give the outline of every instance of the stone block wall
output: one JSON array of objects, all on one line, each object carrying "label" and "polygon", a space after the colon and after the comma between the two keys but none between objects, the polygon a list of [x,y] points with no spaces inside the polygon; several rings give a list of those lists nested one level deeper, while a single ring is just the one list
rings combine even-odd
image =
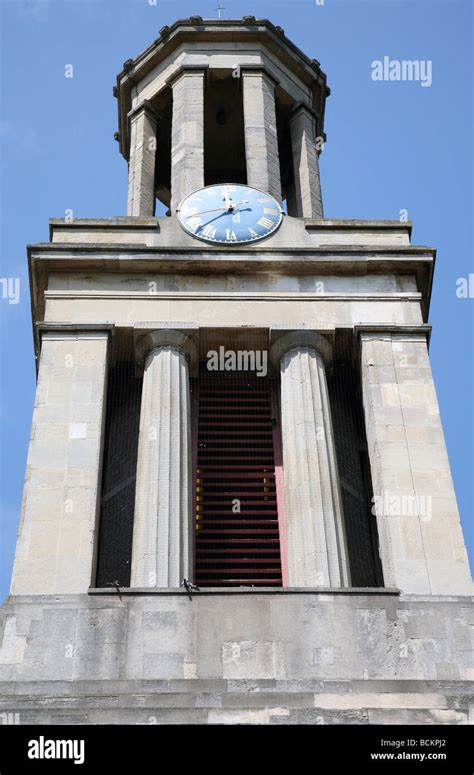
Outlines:
[{"label": "stone block wall", "polygon": [[361,331],[363,397],[374,497],[379,499],[378,527],[385,584],[415,594],[472,594],[472,582],[463,537],[427,347],[426,334],[395,329],[391,331]]},{"label": "stone block wall", "polygon": [[14,594],[59,594],[83,592],[91,582],[96,544],[97,502],[99,495],[107,366],[108,331],[72,330],[44,331],[24,488],[23,501],[11,588]]},{"label": "stone block wall", "polygon": [[467,724],[473,703],[472,626],[474,622],[474,606],[470,598],[402,597],[394,593],[243,592],[231,594],[220,591],[195,594],[191,602],[185,594],[176,591],[157,595],[104,594],[55,597],[10,597],[3,608],[0,629],[0,712],[20,712],[20,723],[431,723]]}]

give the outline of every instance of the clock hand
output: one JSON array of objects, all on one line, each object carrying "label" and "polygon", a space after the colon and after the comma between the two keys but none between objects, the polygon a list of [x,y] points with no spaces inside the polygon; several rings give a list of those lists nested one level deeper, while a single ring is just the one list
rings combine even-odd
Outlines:
[{"label": "clock hand", "polygon": [[195,217],[199,215],[206,214],[211,212],[224,211],[231,211],[236,207],[239,205],[248,203],[249,200],[242,200],[242,201],[232,205],[231,207],[222,207],[210,209],[205,211],[200,211],[195,213],[190,217]]},{"label": "clock hand", "polygon": [[219,214],[212,217],[208,220],[198,227],[198,230],[206,226],[221,218],[229,212],[226,208],[223,212],[219,213]]},{"label": "clock hand", "polygon": [[227,207],[227,208],[230,212],[232,210],[234,206],[227,192],[224,192],[224,196]]},{"label": "clock hand", "polygon": [[218,207],[220,208],[215,208],[204,211],[200,211],[195,213],[191,216],[189,217],[195,217],[199,215],[204,214],[211,212],[224,211],[228,211],[228,207]]}]

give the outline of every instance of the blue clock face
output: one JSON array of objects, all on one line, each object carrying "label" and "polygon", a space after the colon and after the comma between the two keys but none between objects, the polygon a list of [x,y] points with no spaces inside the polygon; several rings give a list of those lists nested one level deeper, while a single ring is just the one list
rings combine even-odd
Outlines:
[{"label": "blue clock face", "polygon": [[206,187],[194,192],[184,199],[177,211],[179,220],[184,229],[193,236],[204,241],[228,245],[253,242],[265,238],[277,230],[281,223],[283,214],[281,207],[275,198],[271,195],[245,185],[233,184],[220,184]]}]

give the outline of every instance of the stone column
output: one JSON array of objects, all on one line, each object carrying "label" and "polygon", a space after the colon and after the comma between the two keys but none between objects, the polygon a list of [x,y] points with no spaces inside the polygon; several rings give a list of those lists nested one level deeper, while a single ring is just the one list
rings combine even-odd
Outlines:
[{"label": "stone column", "polygon": [[112,326],[65,325],[44,324],[41,339],[41,349],[31,436],[28,453],[21,515],[11,588],[12,595],[46,595],[85,594],[93,582],[98,516],[108,360],[108,344]]},{"label": "stone column", "polygon": [[127,215],[132,216],[153,217],[155,213],[155,171],[157,144],[157,125],[158,117],[146,101],[130,114],[130,149]]},{"label": "stone column", "polygon": [[314,331],[295,331],[285,335],[272,346],[272,362],[279,365],[281,380],[281,421],[285,491],[285,517],[288,571],[288,585],[292,587],[343,587],[349,585],[349,576],[343,518],[324,361],[330,359],[330,344]]},{"label": "stone column", "polygon": [[175,212],[183,198],[194,191],[204,186],[204,86],[206,73],[205,69],[188,67],[181,71],[171,84],[173,93],[172,126],[171,191],[172,202],[171,211]]},{"label": "stone column", "polygon": [[363,401],[374,497],[374,511],[377,519],[385,586],[400,588],[406,594],[464,595],[472,593],[472,584],[446,448],[427,347],[428,326],[394,326],[357,326],[360,337]]},{"label": "stone column", "polygon": [[131,577],[131,587],[178,588],[184,578],[192,579],[192,566],[191,433],[189,370],[189,358],[196,359],[195,348],[189,336],[178,331],[164,329],[148,333],[141,341],[145,359],[139,434]]},{"label": "stone column", "polygon": [[262,70],[242,69],[241,74],[243,86],[243,98],[247,179],[248,185],[272,194],[281,204],[282,198],[278,142],[275,102],[275,81]]},{"label": "stone column", "polygon": [[323,209],[319,170],[318,151],[316,145],[315,116],[308,106],[301,104],[295,108],[290,118],[290,126],[294,171],[296,202],[296,217],[311,218],[323,218]]}]

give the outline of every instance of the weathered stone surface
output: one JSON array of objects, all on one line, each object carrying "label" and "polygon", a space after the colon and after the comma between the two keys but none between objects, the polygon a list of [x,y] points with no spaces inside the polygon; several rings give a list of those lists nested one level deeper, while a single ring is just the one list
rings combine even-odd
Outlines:
[{"label": "weathered stone surface", "polygon": [[249,185],[271,194],[280,202],[282,198],[274,90],[275,86],[273,80],[263,71],[244,71],[242,73],[245,134],[245,145],[247,165],[247,181]]},{"label": "weathered stone surface", "polygon": [[293,155],[293,165],[295,173],[295,188],[296,216],[306,218],[323,218],[323,208],[319,169],[318,152],[316,147],[315,126],[315,120],[312,114],[304,105],[300,105],[290,118],[290,127]]},{"label": "weathered stone surface", "polygon": [[[125,594],[121,600],[115,595],[85,596],[22,596],[9,598],[2,610],[0,665],[0,713],[19,713],[20,724],[111,724],[226,723],[251,724],[467,724],[474,697],[474,682],[469,679],[472,669],[472,651],[465,651],[464,629],[468,631],[474,605],[467,598],[401,597],[342,593],[329,597],[310,590],[296,594],[195,594],[191,603],[183,592],[143,596]],[[186,665],[194,665],[194,677],[186,677]],[[419,621],[427,620],[426,634]]]},{"label": "weathered stone surface", "polygon": [[[271,681],[284,692],[293,680],[304,681],[305,690],[315,694],[321,691],[319,682],[332,682],[333,691],[344,691],[345,682],[358,680],[357,691],[365,695],[365,680],[387,683],[396,694],[409,692],[403,681],[438,681],[437,670],[452,665],[459,672],[449,678],[469,680],[472,667],[472,652],[467,649],[471,603],[467,598],[425,598],[339,593],[329,602],[314,591],[287,594],[244,592],[235,595],[196,593],[191,602],[183,592],[145,595],[123,594],[121,601],[116,594],[69,596],[19,596],[9,598],[2,610],[0,680],[21,682],[100,679],[154,682],[174,678],[173,691],[181,692],[187,684],[184,671],[194,664],[196,680],[213,681],[213,691],[219,691],[218,680],[245,681],[250,692]],[[416,621],[437,621],[437,627],[428,624],[426,634]],[[428,683],[421,689],[428,692]]]},{"label": "weathered stone surface", "polygon": [[388,328],[381,331],[361,330],[363,397],[369,452],[385,584],[399,586],[405,593],[432,594],[472,594],[472,584],[467,556],[463,540],[456,500],[442,429],[440,415],[430,365],[425,335]]},{"label": "weathered stone surface", "polygon": [[131,132],[127,212],[129,216],[140,216],[144,217],[155,216],[155,167],[157,152],[157,118],[146,102],[131,116]]},{"label": "weathered stone surface", "polygon": [[180,74],[172,84],[173,92],[171,184],[172,198],[172,213],[176,210],[183,198],[194,191],[204,186],[204,85],[205,71],[191,70]]},{"label": "weathered stone surface", "polygon": [[14,594],[65,594],[85,591],[91,583],[97,521],[97,501],[100,482],[103,424],[109,331],[75,330],[66,329],[43,332],[38,380],[25,479],[22,510],[11,588]]}]

